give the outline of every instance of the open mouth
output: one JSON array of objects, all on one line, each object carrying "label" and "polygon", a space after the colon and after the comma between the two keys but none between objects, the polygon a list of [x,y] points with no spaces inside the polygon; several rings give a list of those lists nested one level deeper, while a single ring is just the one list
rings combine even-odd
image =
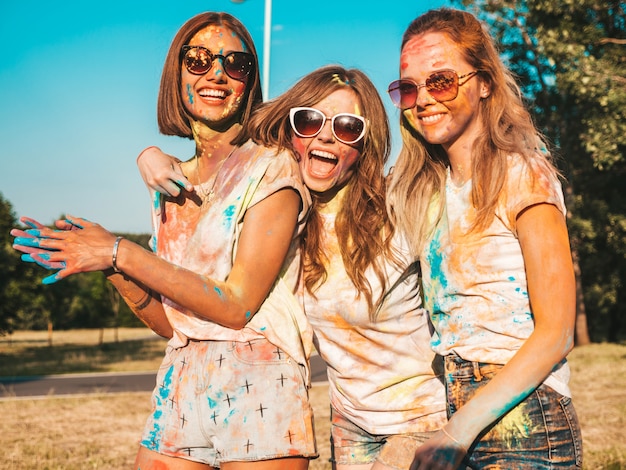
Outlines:
[{"label": "open mouth", "polygon": [[419,118],[422,123],[427,124],[432,124],[439,121],[439,120],[443,118],[444,114],[440,113],[439,114],[424,116],[420,116]]},{"label": "open mouth", "polygon": [[318,150],[314,150],[309,153],[309,170],[312,175],[318,177],[324,177],[331,173],[334,170],[338,163],[338,158],[333,154],[329,152]]},{"label": "open mouth", "polygon": [[222,100],[226,98],[226,92],[223,90],[214,89],[208,88],[204,88],[198,91],[198,95],[203,98],[218,99],[222,99]]}]

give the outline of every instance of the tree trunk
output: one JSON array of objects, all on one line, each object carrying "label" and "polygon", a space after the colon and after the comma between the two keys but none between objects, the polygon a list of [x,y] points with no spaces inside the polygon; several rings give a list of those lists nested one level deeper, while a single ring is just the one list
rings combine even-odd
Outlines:
[{"label": "tree trunk", "polygon": [[[578,251],[578,244],[576,238],[571,238],[571,250],[576,286],[576,309],[575,336],[574,340],[576,346],[582,346],[590,343],[586,313],[581,276],[581,272]],[[566,184],[564,187],[564,195],[567,207],[573,207],[574,201],[572,184]],[[569,220],[571,214],[568,210],[567,216]]]},{"label": "tree trunk", "polygon": [[53,324],[51,320],[48,320],[47,328],[48,338],[48,346],[51,347],[52,347],[53,343],[52,339],[54,338],[52,337],[53,331]]},{"label": "tree trunk", "polygon": [[575,335],[575,346],[581,346],[591,343],[589,335],[587,320],[581,278],[581,274],[577,250],[572,247],[572,254],[576,283],[576,312]]},{"label": "tree trunk", "polygon": [[115,343],[119,343],[119,322],[120,300],[120,295],[111,283],[107,283],[107,287],[109,295],[109,298],[114,316],[114,333]]}]

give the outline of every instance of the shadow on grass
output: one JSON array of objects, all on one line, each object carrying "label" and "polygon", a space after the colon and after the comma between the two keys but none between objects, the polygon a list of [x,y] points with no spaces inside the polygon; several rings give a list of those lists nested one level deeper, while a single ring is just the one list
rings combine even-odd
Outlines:
[{"label": "shadow on grass", "polygon": [[133,367],[132,363],[144,364],[162,359],[164,351],[164,342],[153,339],[131,340],[104,343],[100,345],[88,345],[66,344],[55,346],[23,346],[15,345],[11,348],[0,351],[0,376],[12,377],[73,373],[89,373],[125,370],[143,370],[141,366]]}]

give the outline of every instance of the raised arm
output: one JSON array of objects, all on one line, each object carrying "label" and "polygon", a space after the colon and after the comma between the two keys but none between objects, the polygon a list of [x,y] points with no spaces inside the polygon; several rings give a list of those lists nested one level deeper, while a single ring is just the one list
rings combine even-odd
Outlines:
[{"label": "raised arm", "polygon": [[[60,279],[76,273],[109,269],[113,267],[137,282],[205,318],[230,328],[242,328],[256,312],[268,294],[281,269],[294,234],[301,201],[299,195],[292,189],[282,189],[247,210],[237,253],[231,273],[225,282],[219,282],[172,264],[158,257],[153,253],[126,239],[121,240],[117,246],[115,267],[112,255],[116,237],[97,224],[68,216],[68,220],[85,228],[75,231],[53,230],[46,228],[30,231],[35,238],[31,244],[49,251],[49,262],[65,262],[65,267],[56,273],[55,278]],[[24,240],[16,239],[16,244],[22,244]]]},{"label": "raised arm", "polygon": [[175,197],[179,195],[182,189],[189,191],[193,191],[193,186],[187,179],[183,173],[179,165],[181,161],[175,157],[164,153],[158,147],[152,146],[143,150],[137,158],[137,165],[141,176],[144,182],[151,192],[152,195],[155,191],[165,195]]}]

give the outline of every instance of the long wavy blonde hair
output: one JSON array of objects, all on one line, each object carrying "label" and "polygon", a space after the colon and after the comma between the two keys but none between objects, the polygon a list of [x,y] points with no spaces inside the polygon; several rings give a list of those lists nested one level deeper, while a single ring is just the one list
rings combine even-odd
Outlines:
[{"label": "long wavy blonde hair", "polygon": [[[290,150],[295,154],[292,142],[292,132],[289,121],[289,109],[298,106],[313,106],[337,90],[349,88],[353,92],[360,103],[362,114],[369,122],[362,144],[361,155],[355,165],[355,172],[348,184],[341,208],[336,219],[336,230],[344,264],[349,277],[360,293],[364,295],[372,312],[374,303],[381,299],[373,299],[372,289],[365,275],[367,269],[372,266],[385,291],[386,281],[381,263],[383,257],[395,261],[390,242],[393,231],[385,206],[386,184],[384,174],[391,147],[388,118],[383,103],[374,85],[364,73],[356,69],[346,69],[337,65],[330,65],[318,69],[302,78],[290,89],[280,96],[260,106],[254,114],[249,124],[252,139],[261,144]],[[312,192],[313,204],[302,240],[303,256],[303,272],[306,289],[314,296],[316,288],[326,280],[328,260],[324,252],[324,230],[318,210],[322,195]]]},{"label": "long wavy blonde hair", "polygon": [[[493,40],[481,22],[470,13],[449,8],[442,8],[429,11],[413,20],[403,35],[402,48],[415,36],[431,32],[443,33],[458,45],[470,66],[479,71],[479,76],[490,88],[490,95],[481,101],[479,114],[483,131],[473,144],[472,153],[472,186],[471,201],[477,211],[472,229],[481,230],[488,226],[493,219],[502,189],[506,181],[508,155],[518,155],[527,162],[544,166],[556,177],[558,173],[553,165],[545,143],[524,104],[520,89],[513,75],[502,62]],[[429,144],[411,125],[403,114],[400,119],[403,146],[391,175],[388,203],[390,215],[397,228],[405,233],[414,253],[420,254],[427,237],[441,215],[444,201],[446,170],[449,163],[447,155],[442,146]],[[434,211],[435,217],[429,217],[430,211]]]}]

